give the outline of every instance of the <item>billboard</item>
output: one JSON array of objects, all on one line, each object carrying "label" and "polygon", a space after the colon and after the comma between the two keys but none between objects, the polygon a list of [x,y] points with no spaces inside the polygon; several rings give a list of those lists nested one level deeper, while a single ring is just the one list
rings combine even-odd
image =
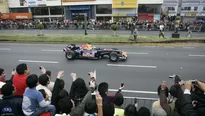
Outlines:
[{"label": "billboard", "polygon": [[47,0],[26,0],[28,1],[27,5],[28,3],[28,7],[32,7],[41,6],[46,6],[47,2],[46,4]]},{"label": "billboard", "polygon": [[32,19],[32,14],[30,13],[3,13],[0,15],[0,19]]},{"label": "billboard", "polygon": [[97,0],[62,0],[62,2],[86,2],[95,1]]},{"label": "billboard", "polygon": [[112,6],[112,8],[137,8],[138,4],[138,0],[111,0],[113,1]]}]

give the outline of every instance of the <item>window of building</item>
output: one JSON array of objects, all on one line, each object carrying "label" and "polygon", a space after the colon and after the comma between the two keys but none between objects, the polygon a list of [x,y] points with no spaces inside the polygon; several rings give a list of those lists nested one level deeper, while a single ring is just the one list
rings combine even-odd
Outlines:
[{"label": "window of building", "polygon": [[203,11],[205,11],[205,7],[203,7]]},{"label": "window of building", "polygon": [[171,11],[175,11],[175,8],[173,7],[168,7],[168,10]]},{"label": "window of building", "polygon": [[28,13],[28,11],[29,13],[28,8],[10,8],[10,12],[13,13]]},{"label": "window of building", "polygon": [[31,8],[31,11],[33,15],[49,15],[48,8],[49,7],[34,7],[36,8]]},{"label": "window of building", "polygon": [[194,11],[197,11],[198,9],[198,7],[194,7]]},{"label": "window of building", "polygon": [[99,14],[112,14],[112,5],[97,5],[96,8],[96,13]]},{"label": "window of building", "polygon": [[191,7],[184,7],[180,10],[185,11],[191,11]]},{"label": "window of building", "polygon": [[[58,6],[60,7],[50,7],[50,14],[53,15],[61,15],[62,13],[62,7]],[[63,12],[64,14],[64,11]]]}]

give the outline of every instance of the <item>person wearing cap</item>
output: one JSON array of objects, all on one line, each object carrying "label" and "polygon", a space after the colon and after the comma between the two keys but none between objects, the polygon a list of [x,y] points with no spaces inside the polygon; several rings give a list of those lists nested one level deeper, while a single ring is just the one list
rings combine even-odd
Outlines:
[{"label": "person wearing cap", "polygon": [[13,85],[11,85],[13,84],[8,82],[4,84],[2,88],[3,99],[1,100],[0,101],[0,114],[1,116],[6,115],[22,116],[24,116],[21,106],[22,106],[22,102],[23,98],[18,96],[19,97],[15,96],[14,97],[15,89]]}]

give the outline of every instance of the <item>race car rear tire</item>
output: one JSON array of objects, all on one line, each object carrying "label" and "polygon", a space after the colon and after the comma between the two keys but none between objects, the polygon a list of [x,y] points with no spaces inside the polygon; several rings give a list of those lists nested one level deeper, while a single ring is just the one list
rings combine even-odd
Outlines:
[{"label": "race car rear tire", "polygon": [[118,58],[118,54],[116,52],[112,52],[112,54],[111,52],[109,58],[111,62],[117,62],[119,57]]},{"label": "race car rear tire", "polygon": [[75,54],[74,51],[68,51],[65,55],[68,60],[73,60],[75,58]]}]

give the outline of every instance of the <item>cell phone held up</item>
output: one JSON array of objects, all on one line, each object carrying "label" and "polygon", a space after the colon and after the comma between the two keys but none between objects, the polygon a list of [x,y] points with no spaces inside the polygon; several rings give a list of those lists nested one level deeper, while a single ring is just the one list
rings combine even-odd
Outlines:
[{"label": "cell phone held up", "polygon": [[40,66],[39,69],[42,70],[42,66]]},{"label": "cell phone held up", "polygon": [[124,85],[123,81],[121,84],[121,87],[125,86]]}]

